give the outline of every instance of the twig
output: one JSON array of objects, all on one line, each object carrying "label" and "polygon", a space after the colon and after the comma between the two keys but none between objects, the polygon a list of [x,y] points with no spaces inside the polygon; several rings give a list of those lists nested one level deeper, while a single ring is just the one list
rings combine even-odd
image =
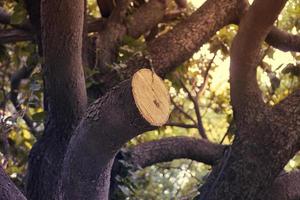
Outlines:
[{"label": "twig", "polygon": [[[18,71],[12,75],[11,82],[11,86],[10,99],[17,111],[20,112],[22,111],[21,105],[18,102],[18,98],[17,100],[18,94],[18,90],[22,79],[25,79],[29,77],[33,71],[35,67],[34,65],[30,66],[25,66],[23,67]],[[34,127],[33,122],[30,118],[25,112],[22,116],[25,122],[29,128],[32,134],[36,137],[38,136],[38,134]]]},{"label": "twig", "polygon": [[204,79],[200,87],[199,86],[199,90],[196,94],[196,98],[198,99],[198,97],[202,95],[207,85],[208,81],[209,72],[211,68],[215,58],[217,54],[217,52],[215,52],[213,57],[210,61],[204,75],[203,79]]},{"label": "twig", "polygon": [[193,122],[193,124],[197,124],[197,122],[186,112],[178,105],[176,104],[173,98],[171,98],[171,103],[174,105],[175,109],[176,109],[185,116]]},{"label": "twig", "polygon": [[191,100],[194,105],[195,112],[196,114],[198,124],[197,122],[197,124],[199,133],[202,137],[202,138],[207,139],[208,139],[203,126],[201,115],[200,113],[198,101],[193,96],[186,86],[185,85],[182,80],[178,79],[181,85],[185,91],[185,93],[186,91],[190,100]]},{"label": "twig", "polygon": [[178,123],[174,122],[170,122],[165,124],[167,126],[172,126],[184,128],[198,128],[197,124],[190,124]]}]

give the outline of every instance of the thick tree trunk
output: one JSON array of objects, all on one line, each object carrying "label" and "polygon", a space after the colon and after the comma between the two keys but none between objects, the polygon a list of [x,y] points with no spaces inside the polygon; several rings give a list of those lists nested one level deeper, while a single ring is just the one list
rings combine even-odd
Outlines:
[{"label": "thick tree trunk", "polygon": [[168,120],[169,114],[169,103],[168,91],[161,80],[149,70],[143,69],[135,74],[131,80],[124,81],[101,98],[96,101],[89,107],[85,116],[71,140],[64,162],[62,189],[63,196],[60,199],[77,200],[88,200],[95,199],[104,200],[108,199],[110,179],[111,167],[115,155],[122,146],[133,137],[162,125]]},{"label": "thick tree trunk", "polygon": [[[281,0],[273,1],[269,0],[261,1],[257,0],[252,5],[242,21],[237,35],[233,42],[231,52],[230,80],[231,88],[231,99],[233,107],[235,120],[238,128],[238,132],[231,148],[228,149],[222,160],[213,170],[208,180],[200,191],[200,196],[196,199],[207,200],[217,200],[221,199],[228,200],[234,199],[249,200],[257,199],[263,195],[272,185],[275,179],[282,170],[285,165],[297,151],[298,141],[295,131],[299,127],[294,123],[290,122],[291,113],[283,111],[284,109],[276,107],[272,109],[267,106],[263,101],[256,80],[256,69],[258,62],[260,47],[271,28],[278,15],[285,4],[286,0]],[[255,25],[256,29],[255,33],[250,32]]]},{"label": "thick tree trunk", "polygon": [[0,200],[26,200],[26,199],[23,195],[18,189],[15,185],[5,173],[1,166],[0,167]]},{"label": "thick tree trunk", "polygon": [[82,66],[82,35],[84,12],[84,0],[71,1],[64,0],[62,1],[41,1],[41,7],[42,37],[44,65],[43,68],[45,88],[45,110],[47,115],[45,125],[45,131],[42,137],[34,146],[30,153],[27,189],[27,197],[32,200],[49,199],[54,199],[57,192],[58,181],[60,177],[61,167],[65,151],[72,132],[76,126],[85,109],[86,103],[86,94],[85,83]]}]

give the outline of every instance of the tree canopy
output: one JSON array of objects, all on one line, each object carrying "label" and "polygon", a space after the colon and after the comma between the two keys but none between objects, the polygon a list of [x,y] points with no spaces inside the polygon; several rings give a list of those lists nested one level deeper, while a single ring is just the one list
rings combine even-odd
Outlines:
[{"label": "tree canopy", "polygon": [[[166,199],[197,199],[201,200],[230,199],[273,199],[294,200],[300,198],[300,174],[297,170],[300,166],[299,146],[300,114],[300,62],[300,0],[255,0],[251,2],[244,0],[208,0],[204,1],[166,0],[102,0],[72,1],[8,0],[0,2],[0,161],[0,190],[4,195],[0,199]],[[163,93],[166,86],[168,94]]]}]

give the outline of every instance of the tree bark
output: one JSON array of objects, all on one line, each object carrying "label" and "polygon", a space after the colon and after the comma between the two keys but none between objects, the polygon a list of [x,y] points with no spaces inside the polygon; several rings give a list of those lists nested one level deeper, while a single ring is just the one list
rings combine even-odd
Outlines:
[{"label": "tree bark", "polygon": [[133,165],[138,166],[143,168],[157,163],[163,162],[167,162],[171,161],[175,159],[180,159],[184,158],[193,160],[207,164],[212,165],[216,164],[217,161],[222,158],[223,153],[225,149],[225,146],[212,143],[206,140],[186,137],[172,137],[164,139],[143,143],[129,150],[128,154],[129,154],[130,161]]},{"label": "tree bark", "polygon": [[85,199],[89,200],[94,199],[99,199],[104,200],[108,199],[111,168],[115,155],[122,146],[132,138],[146,131],[152,130],[158,126],[160,126],[168,120],[169,114],[169,101],[168,92],[159,78],[149,70],[143,69],[135,74],[131,80],[124,81],[101,98],[95,101],[88,109],[69,145],[64,162],[63,176],[61,193],[63,194],[60,199],[80,200]]},{"label": "tree bark", "polygon": [[[252,5],[241,22],[239,31],[233,42],[231,52],[230,80],[231,90],[231,99],[238,131],[232,146],[223,157],[222,162],[215,166],[208,180],[200,190],[200,195],[197,199],[213,200],[222,199],[226,200],[233,199],[250,200],[260,198],[264,193],[272,184],[285,165],[297,151],[298,141],[295,131],[298,128],[290,122],[289,114],[282,109],[272,109],[266,106],[262,99],[256,80],[256,69],[258,62],[260,47],[271,28],[276,18],[285,4],[285,0],[270,1],[272,0],[261,1],[257,0]],[[256,28],[255,33],[251,32],[254,24]]]},{"label": "tree bark", "polygon": [[45,131],[42,137],[34,146],[30,153],[28,178],[27,187],[27,197],[33,200],[48,199],[55,199],[57,192],[58,181],[60,177],[62,163],[65,151],[72,132],[76,126],[84,111],[86,106],[86,94],[85,83],[82,66],[82,35],[84,12],[84,1],[70,1],[65,0],[61,1],[42,1],[41,10],[43,54],[44,62],[43,71],[45,88],[44,99],[46,107],[44,108],[47,114],[45,122]]},{"label": "tree bark", "polygon": [[5,173],[2,167],[0,165],[0,200],[26,200],[26,198],[25,197],[15,185]]},{"label": "tree bark", "polygon": [[120,81],[119,76],[128,78],[143,66],[150,66],[149,60],[151,60],[155,71],[158,75],[163,77],[174,69],[188,59],[219,30],[225,26],[236,21],[247,6],[246,1],[234,0],[235,1],[227,0],[210,0],[207,1],[189,17],[176,25],[172,30],[161,36],[155,39],[148,44],[147,50],[148,54],[141,57],[134,57],[126,62],[127,67],[118,72],[114,71],[108,73],[101,77],[103,81],[103,88],[107,90],[118,83]]}]

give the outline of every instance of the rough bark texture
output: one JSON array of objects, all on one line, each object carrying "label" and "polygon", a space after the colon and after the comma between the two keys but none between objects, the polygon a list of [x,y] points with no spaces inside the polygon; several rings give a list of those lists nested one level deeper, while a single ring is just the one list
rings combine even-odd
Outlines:
[{"label": "rough bark texture", "polygon": [[98,6],[100,10],[100,12],[102,16],[102,17],[106,18],[109,17],[115,6],[114,3],[116,1],[110,0],[97,0]]},{"label": "rough bark texture", "polygon": [[26,200],[26,198],[24,196],[18,189],[15,185],[5,173],[1,166],[0,167],[0,200]]},{"label": "rough bark texture", "polygon": [[221,158],[225,149],[225,146],[214,144],[206,140],[192,138],[186,137],[173,137],[167,138],[156,141],[149,142],[141,144],[129,150],[130,161],[133,165],[142,167],[142,168],[158,163],[171,161],[175,159],[180,159],[184,158],[193,160],[207,164],[213,165]]},{"label": "rough bark texture", "polygon": [[266,41],[266,42],[270,44],[274,47],[283,51],[294,51],[299,52],[300,50],[300,39],[299,35],[294,35],[278,29],[279,28],[273,27],[269,35],[267,36]]},{"label": "rough bark texture", "polygon": [[150,30],[154,27],[160,22],[161,22],[164,17],[165,13],[166,6],[164,2],[160,0],[152,0],[149,2],[144,4],[139,8],[135,11],[133,15],[129,17],[127,24],[127,32],[131,37],[136,38],[140,37],[143,33],[145,33]]},{"label": "rough bark texture", "polygon": [[[75,134],[70,143],[64,163],[63,180],[63,186],[62,191],[64,194],[63,199],[99,199],[104,200],[108,198],[111,165],[113,161],[114,156],[123,144],[135,136],[146,131],[154,129],[140,114],[135,104],[132,94],[131,81],[124,81],[101,98],[96,101],[88,108],[87,113],[77,129]],[[120,135],[121,132],[125,134]]]},{"label": "rough bark texture", "polygon": [[[297,151],[297,136],[296,131],[298,127],[294,120],[289,119],[290,114],[279,108],[270,109],[263,102],[257,85],[256,74],[257,59],[259,56],[260,46],[270,30],[274,21],[286,2],[285,0],[279,0],[275,1],[255,1],[240,24],[240,29],[233,43],[231,53],[231,97],[236,123],[239,130],[232,146],[225,154],[222,161],[215,167],[206,184],[202,187],[200,196],[196,199],[206,200],[227,199],[256,199],[264,195],[264,191],[271,186],[274,180],[289,160]],[[254,24],[256,28],[255,33],[250,32]],[[295,110],[295,105],[294,106],[288,105],[290,109]]]},{"label": "rough bark texture", "polygon": [[155,71],[157,73],[161,76],[164,76],[189,58],[221,28],[231,23],[237,19],[247,6],[247,2],[235,0],[233,1],[225,0],[211,0],[206,2],[189,17],[178,24],[169,32],[155,39],[148,44],[147,50],[148,54],[146,59],[144,56],[140,57],[135,57],[129,60],[126,64],[128,67],[118,72],[114,71],[106,74],[102,77],[103,83],[103,88],[106,89],[110,88],[118,83],[120,75],[127,78],[132,76],[132,74],[142,67],[150,66],[149,60],[151,60]]},{"label": "rough bark texture", "polygon": [[285,173],[280,175],[279,176],[274,182],[272,186],[270,191],[268,191],[265,197],[260,199],[262,200],[264,199],[271,200],[296,200],[300,199],[300,189],[299,185],[300,181],[300,173],[298,170],[289,173]]},{"label": "rough bark texture", "polygon": [[151,130],[164,123],[168,120],[169,114],[169,103],[168,90],[165,88],[162,80],[150,70],[144,69],[138,72],[129,80],[123,82],[114,88],[104,96],[91,104],[72,138],[67,151],[64,162],[62,186],[60,199],[99,199],[104,200],[108,199],[111,166],[115,155],[124,144],[134,137],[146,131]]},{"label": "rough bark texture", "polygon": [[[130,151],[132,162],[143,167],[159,162],[169,161],[176,158],[189,158],[209,164],[216,164],[207,182],[203,187],[198,198],[207,200],[222,199],[271,199],[290,200],[299,199],[299,172],[278,176],[287,162],[299,149],[300,111],[299,107],[300,89],[273,108],[266,106],[263,101],[256,80],[256,67],[258,60],[260,46],[264,40],[278,49],[299,51],[300,37],[289,34],[271,26],[286,0],[256,0],[248,12],[248,3],[244,0],[208,0],[192,15],[175,26],[173,30],[149,42],[147,55],[133,58],[127,62],[127,68],[120,72],[121,76],[129,77],[140,68],[153,64],[154,70],[163,76],[188,59],[221,28],[231,23],[236,23],[241,19],[240,29],[232,46],[231,57],[231,98],[238,130],[232,147],[224,147],[204,141],[187,138],[170,138],[137,146]],[[45,108],[47,115],[45,126],[45,133],[32,150],[30,155],[27,194],[30,199],[108,199],[111,169],[114,156],[124,143],[133,137],[145,131],[155,129],[140,114],[133,100],[130,81],[125,81],[92,104],[77,129],[77,125],[85,111],[86,97],[82,66],[82,49],[84,1],[44,1],[36,0],[32,1],[26,0],[33,32],[37,36],[39,47],[44,49]],[[99,48],[99,66],[107,66],[115,62],[117,49],[124,35],[128,34],[136,38],[156,25],[164,16],[165,0],[152,0],[136,9],[125,21],[128,2],[123,1],[123,6],[115,8],[114,1],[98,0],[102,15],[109,18],[88,26],[90,31],[100,31]],[[25,199],[4,173],[0,167],[0,199]],[[33,39],[33,33],[15,26],[16,29],[0,30],[0,43]],[[104,87],[109,88],[118,82],[120,74],[113,72],[102,76]],[[0,12],[0,22],[8,24],[8,15]],[[76,133],[67,149],[71,134],[76,129]],[[221,162],[215,161],[225,152]],[[60,179],[63,166],[63,180]],[[67,156],[63,162],[64,155],[67,150]]]},{"label": "rough bark texture", "polygon": [[41,18],[42,24],[42,37],[44,57],[44,65],[43,69],[45,85],[45,110],[47,114],[45,125],[45,131],[43,136],[34,146],[30,154],[29,163],[29,169],[27,189],[27,196],[31,199],[55,199],[56,192],[64,154],[71,134],[85,110],[86,98],[85,84],[82,66],[82,35],[84,7],[84,1],[43,1],[41,7],[42,14]]},{"label": "rough bark texture", "polygon": [[239,1],[235,0],[231,1],[225,0],[219,0],[213,1],[207,1],[187,19],[175,26],[173,30],[155,40],[148,45],[148,49],[150,56],[153,61],[153,66],[155,66],[155,71],[161,74],[165,74],[191,57],[193,53],[197,51],[215,32],[234,21],[242,10],[243,6],[243,1]]},{"label": "rough bark texture", "polygon": [[97,48],[96,50],[97,58],[96,64],[98,68],[104,74],[110,71],[111,65],[116,61],[117,57],[118,49],[121,43],[121,41],[126,34],[134,38],[138,38],[144,33],[152,28],[159,22],[162,20],[165,12],[165,4],[158,0],[153,0],[148,3],[144,4],[139,8],[130,16],[126,20],[127,9],[131,0],[127,0],[121,3],[118,7],[114,9],[107,21],[105,28],[100,32],[97,41]]}]

